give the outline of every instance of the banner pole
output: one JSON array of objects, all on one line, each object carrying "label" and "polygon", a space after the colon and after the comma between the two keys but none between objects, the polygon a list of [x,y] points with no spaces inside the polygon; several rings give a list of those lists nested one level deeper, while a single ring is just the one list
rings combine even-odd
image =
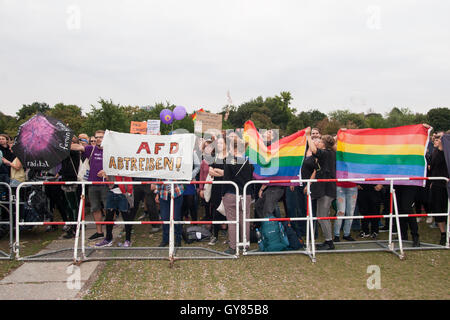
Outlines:
[{"label": "banner pole", "polygon": [[170,199],[170,223],[169,244],[169,257],[171,267],[173,265],[174,255],[174,183],[170,183],[171,188]]}]

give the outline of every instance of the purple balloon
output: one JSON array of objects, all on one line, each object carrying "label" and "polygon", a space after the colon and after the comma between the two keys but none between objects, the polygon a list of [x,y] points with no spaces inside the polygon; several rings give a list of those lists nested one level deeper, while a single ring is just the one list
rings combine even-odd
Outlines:
[{"label": "purple balloon", "polygon": [[173,116],[175,120],[182,120],[186,115],[186,109],[182,106],[178,106],[174,108],[173,112]]},{"label": "purple balloon", "polygon": [[173,114],[171,110],[167,109],[163,109],[160,113],[160,117],[161,121],[165,124],[171,124],[173,121]]}]

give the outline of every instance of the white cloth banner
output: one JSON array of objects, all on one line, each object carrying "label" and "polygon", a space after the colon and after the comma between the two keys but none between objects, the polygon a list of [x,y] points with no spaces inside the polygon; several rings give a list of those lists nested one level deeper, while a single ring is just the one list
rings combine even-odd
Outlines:
[{"label": "white cloth banner", "polygon": [[141,135],[117,132],[106,130],[102,144],[103,150],[103,169],[107,175],[115,175],[133,177],[182,180],[191,180],[193,167],[193,152],[195,140],[195,134],[158,135]]}]

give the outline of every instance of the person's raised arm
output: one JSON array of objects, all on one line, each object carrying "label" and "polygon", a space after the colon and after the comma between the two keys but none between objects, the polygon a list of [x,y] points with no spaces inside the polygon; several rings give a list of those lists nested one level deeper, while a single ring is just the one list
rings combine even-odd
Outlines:
[{"label": "person's raised arm", "polygon": [[309,127],[305,129],[305,132],[309,148],[313,154],[316,154],[317,152],[317,148],[315,144],[312,140],[311,135],[311,128]]},{"label": "person's raised arm", "polygon": [[83,145],[75,143],[72,143],[70,147],[70,150],[83,152],[85,151],[85,147]]}]

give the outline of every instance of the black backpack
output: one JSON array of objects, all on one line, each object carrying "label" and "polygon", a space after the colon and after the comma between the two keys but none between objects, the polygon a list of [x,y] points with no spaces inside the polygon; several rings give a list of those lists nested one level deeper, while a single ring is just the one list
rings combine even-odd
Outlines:
[{"label": "black backpack", "polygon": [[211,232],[205,226],[189,225],[184,228],[182,233],[183,239],[188,244],[192,243],[196,241],[204,241],[209,240],[211,236]]}]

